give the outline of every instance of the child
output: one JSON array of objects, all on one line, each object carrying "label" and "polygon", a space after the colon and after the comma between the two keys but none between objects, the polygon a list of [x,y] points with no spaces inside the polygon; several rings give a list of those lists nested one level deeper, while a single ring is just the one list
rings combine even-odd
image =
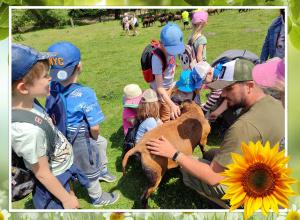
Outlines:
[{"label": "child", "polygon": [[133,17],[131,19],[131,23],[133,27],[133,31],[136,37],[137,35],[138,37],[138,32],[136,30],[137,18],[135,16],[137,15],[133,14]]},{"label": "child", "polygon": [[176,83],[172,90],[171,96],[171,100],[175,103],[179,105],[181,104],[181,102],[187,99],[194,100],[194,99],[196,95],[194,92],[195,88],[195,84],[194,80],[192,76],[192,71],[186,70],[181,73],[180,78]]},{"label": "child", "polygon": [[47,114],[43,109],[34,103],[34,98],[39,97],[46,97],[50,95],[50,91],[49,86],[51,78],[47,73],[49,66],[48,58],[56,56],[56,53],[41,53],[28,46],[19,44],[12,44],[12,109],[20,109],[27,110],[36,114],[47,121],[55,131],[57,135],[55,145],[49,148],[45,131],[38,127],[30,123],[18,122],[12,123],[11,130],[12,146],[17,155],[23,158],[26,167],[34,173],[36,182],[36,186],[33,191],[33,201],[36,209],[75,209],[80,207],[76,196],[70,194],[70,190],[69,179],[73,176],[77,177],[79,181],[87,186],[89,183],[87,177],[78,168],[73,165],[74,158],[71,144],[67,140],[56,128]]},{"label": "child", "polygon": [[141,103],[138,109],[138,113],[137,114],[140,121],[141,119],[141,124],[140,124],[136,135],[135,144],[136,144],[143,135],[148,131],[158,126],[159,125],[164,124],[160,121],[159,116],[159,104],[158,99],[157,92],[152,89],[147,89],[143,94],[141,98]]},{"label": "child", "polygon": [[130,84],[126,86],[125,85],[123,92],[124,92],[123,99],[123,103],[124,107],[122,121],[123,119],[124,136],[126,136],[127,132],[129,127],[133,127],[134,126],[137,115],[137,110],[139,106],[141,99],[142,95],[142,91],[138,85],[134,84]]},{"label": "child", "polygon": [[199,11],[195,13],[194,12],[192,22],[194,30],[192,35],[190,37],[192,40],[196,56],[196,58],[197,62],[204,61],[206,61],[206,47],[207,41],[205,37],[206,36],[201,35],[202,31],[207,24],[207,20],[208,16],[207,12],[203,11]]},{"label": "child", "polygon": [[125,27],[124,27],[126,32],[126,36],[128,35],[132,35],[130,34],[129,25],[129,21],[127,15],[127,13],[124,13],[123,23]]},{"label": "child", "polygon": [[[99,124],[105,120],[103,113],[99,105],[95,92],[91,89],[82,85],[81,87],[74,89],[70,94],[65,97],[66,101],[68,124],[68,129],[74,134],[78,127],[79,132],[73,144],[74,156],[74,164],[82,170],[89,178],[91,186],[88,191],[93,203],[96,207],[115,203],[119,197],[119,193],[110,193],[102,192],[98,179],[112,182],[116,180],[115,176],[111,174],[107,167],[108,160],[106,154],[107,144],[107,140],[99,134],[100,129]],[[48,52],[56,52],[58,55],[50,60],[51,68],[50,75],[55,84],[55,89],[61,91],[66,87],[71,85],[73,83],[77,83],[78,78],[82,71],[82,66],[80,50],[75,46],[69,42],[59,42],[52,45],[48,48]],[[79,129],[78,126],[85,118],[89,132],[86,136],[85,127],[83,124]],[[93,157],[94,164],[92,165],[89,160],[91,154]],[[88,152],[88,148],[89,144],[92,152]],[[99,155],[99,163],[98,160],[98,153]]]},{"label": "child", "polygon": [[170,115],[172,119],[176,118],[180,115],[180,111],[178,106],[177,106],[171,101],[170,96],[174,77],[175,73],[175,64],[176,55],[184,52],[185,48],[182,31],[178,25],[173,23],[169,23],[165,25],[161,31],[160,38],[160,47],[166,55],[167,61],[167,66],[166,70],[162,73],[162,63],[158,56],[152,56],[152,71],[155,76],[155,80],[150,83],[150,87],[158,92],[159,96],[163,99],[159,101],[161,105],[160,110],[160,117],[163,122],[170,120]]},{"label": "child", "polygon": [[182,17],[184,25],[184,31],[185,29],[186,24],[189,28],[190,30],[189,19],[189,14],[185,9],[183,13],[182,12]]}]

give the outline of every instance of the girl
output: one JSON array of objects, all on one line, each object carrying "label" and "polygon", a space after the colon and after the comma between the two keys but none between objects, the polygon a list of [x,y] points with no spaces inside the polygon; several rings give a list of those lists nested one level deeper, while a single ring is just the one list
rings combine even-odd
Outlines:
[{"label": "girl", "polygon": [[136,37],[137,35],[138,37],[138,34],[136,30],[137,18],[136,18],[134,13],[132,19],[131,17],[131,22],[133,27],[133,31]]},{"label": "girl", "polygon": [[125,26],[126,36],[129,35],[131,35],[129,29],[129,21],[127,15],[127,13],[124,13],[123,23]]},{"label": "girl", "polygon": [[123,92],[124,92],[123,99],[123,105],[124,107],[122,121],[123,119],[124,136],[126,136],[127,132],[129,127],[133,127],[134,126],[137,114],[137,110],[139,106],[141,99],[142,95],[142,91],[138,85],[134,84],[130,84],[126,86],[125,85]]},{"label": "girl", "polygon": [[194,80],[192,76],[192,71],[186,70],[181,73],[180,78],[176,83],[173,89],[172,90],[171,96],[171,100],[176,104],[180,105],[182,101],[186,100],[187,99],[194,100],[194,99],[196,95],[194,92],[195,88],[195,84]]},{"label": "girl", "polygon": [[197,62],[204,61],[206,61],[206,47],[207,41],[205,37],[201,34],[203,29],[207,24],[207,20],[208,16],[207,12],[203,11],[199,11],[195,13],[194,13],[192,21],[194,30],[192,36],[191,34],[190,38],[192,41],[194,48]]},{"label": "girl", "polygon": [[143,135],[148,131],[164,123],[159,119],[159,105],[157,93],[152,89],[147,89],[143,94],[141,99],[141,103],[138,109],[137,117],[141,120],[141,123],[136,134],[135,145]]}]

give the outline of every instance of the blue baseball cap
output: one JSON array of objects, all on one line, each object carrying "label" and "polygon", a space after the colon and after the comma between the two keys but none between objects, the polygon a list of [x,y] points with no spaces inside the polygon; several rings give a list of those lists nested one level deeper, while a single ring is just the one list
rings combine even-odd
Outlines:
[{"label": "blue baseball cap", "polygon": [[57,54],[58,53],[40,52],[36,51],[36,50],[29,46],[20,44],[12,43],[12,48],[11,52],[12,52],[11,58],[12,72],[12,83],[22,78],[33,66],[36,62],[40,60],[43,60],[56,56]]},{"label": "blue baseball cap", "polygon": [[51,67],[50,74],[51,78],[52,76],[52,81],[62,81],[66,80],[72,75],[76,65],[81,61],[81,57],[80,50],[70,42],[59,42],[50,46],[47,51],[50,52],[56,52],[57,54],[58,55],[53,58],[49,59]]},{"label": "blue baseball cap", "polygon": [[185,47],[183,39],[183,35],[181,30],[179,26],[177,24],[173,23],[167,23],[169,24],[165,25],[161,31],[160,38],[165,47],[167,51],[170,55],[174,55],[182,53],[185,51]]},{"label": "blue baseball cap", "polygon": [[195,82],[191,74],[192,74],[192,71],[188,70],[184,70],[186,71],[181,72],[179,80],[176,83],[176,85],[180,91],[185,92],[191,92],[195,90]]}]

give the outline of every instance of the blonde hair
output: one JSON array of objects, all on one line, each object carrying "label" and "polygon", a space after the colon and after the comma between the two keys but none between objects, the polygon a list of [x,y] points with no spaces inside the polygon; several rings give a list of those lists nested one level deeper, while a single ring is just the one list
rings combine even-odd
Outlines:
[{"label": "blonde hair", "polygon": [[160,102],[157,101],[153,102],[141,103],[138,109],[137,115],[140,120],[144,120],[148,118],[152,117],[156,119],[158,119],[160,115],[159,114],[159,103]]},{"label": "blonde hair", "polygon": [[50,67],[48,59],[44,59],[46,60],[41,60],[36,62],[28,72],[20,79],[12,83],[12,95],[14,95],[14,92],[18,83],[22,82],[27,85],[33,85],[35,80],[39,78],[41,75],[42,70],[43,72],[43,68],[45,68],[47,72],[48,71]]},{"label": "blonde hair", "polygon": [[192,43],[196,43],[195,42],[199,35],[202,31],[204,29],[205,25],[206,22],[202,23],[204,24],[192,24],[194,29],[192,37]]}]

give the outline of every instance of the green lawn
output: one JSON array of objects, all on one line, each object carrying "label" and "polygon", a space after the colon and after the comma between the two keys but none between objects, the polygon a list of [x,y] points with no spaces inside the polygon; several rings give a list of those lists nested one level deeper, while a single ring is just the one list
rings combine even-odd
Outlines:
[{"label": "green lawn", "polygon": [[[92,88],[96,93],[100,106],[104,113],[106,120],[100,124],[100,134],[108,140],[107,155],[109,159],[109,170],[118,177],[114,183],[101,182],[102,189],[106,192],[116,191],[120,193],[120,198],[118,202],[102,209],[141,209],[140,196],[145,189],[147,183],[142,171],[133,156],[128,162],[126,178],[122,177],[121,157],[123,140],[122,114],[123,110],[122,101],[123,89],[127,84],[136,83],[144,90],[150,87],[143,79],[140,63],[140,57],[144,48],[154,39],[159,40],[160,32],[162,28],[158,21],[154,26],[143,28],[141,24],[137,29],[139,36],[126,38],[119,20],[106,22],[90,25],[64,29],[50,29],[24,33],[18,39],[24,39],[17,42],[31,46],[40,51],[46,51],[50,45],[60,41],[69,41],[76,45],[81,51],[83,64],[83,71],[79,78],[79,83]],[[207,59],[210,63],[223,52],[230,49],[245,49],[259,55],[269,26],[274,18],[278,16],[279,10],[275,9],[262,10],[251,10],[250,12],[240,13],[236,10],[229,9],[218,15],[209,16],[207,25],[202,33],[207,36]],[[149,198],[149,209],[208,209],[207,200],[199,195],[194,191],[186,187],[182,181],[181,173],[177,168],[167,172],[158,188]],[[94,209],[86,190],[81,188],[78,183],[74,183],[74,189],[83,209]],[[13,209],[34,209],[31,196],[12,204]],[[211,134],[208,139],[207,148],[218,147],[222,141]],[[177,59],[178,68],[176,70],[175,80],[177,80],[182,70],[179,59]],[[192,31],[186,29],[183,33],[186,44]],[[202,156],[200,149],[196,148],[194,155]],[[205,101],[208,90],[200,97]],[[12,43],[16,41],[18,34],[13,36]],[[183,23],[176,22],[183,30]],[[44,104],[45,100],[40,98],[41,103]]]}]

